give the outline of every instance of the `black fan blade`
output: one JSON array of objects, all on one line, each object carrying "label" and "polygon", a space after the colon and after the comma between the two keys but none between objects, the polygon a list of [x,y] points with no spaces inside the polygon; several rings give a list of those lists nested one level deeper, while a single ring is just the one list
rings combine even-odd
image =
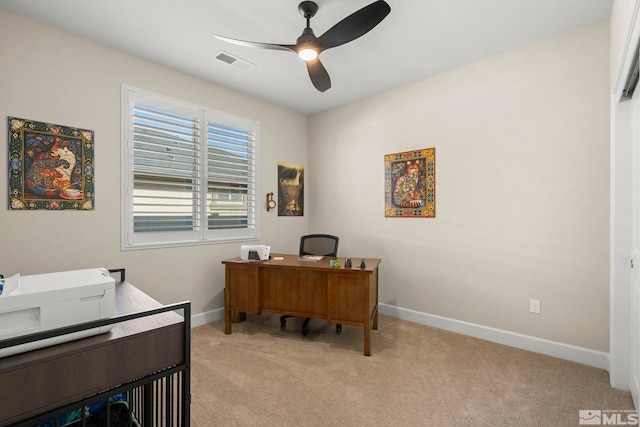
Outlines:
[{"label": "black fan blade", "polygon": [[294,49],[295,45],[282,45],[265,43],[246,41],[234,39],[214,34],[212,36],[220,40],[230,43],[246,47],[265,49],[275,50],[279,50],[288,51],[296,53]]},{"label": "black fan blade", "polygon": [[318,46],[323,50],[339,46],[354,40],[364,35],[378,25],[391,11],[390,7],[385,1],[379,0],[355,12],[336,24],[328,30],[317,39]]},{"label": "black fan blade", "polygon": [[318,58],[311,61],[307,61],[306,63],[311,80],[316,89],[322,92],[326,91],[331,87],[331,83],[329,75],[327,71]]}]

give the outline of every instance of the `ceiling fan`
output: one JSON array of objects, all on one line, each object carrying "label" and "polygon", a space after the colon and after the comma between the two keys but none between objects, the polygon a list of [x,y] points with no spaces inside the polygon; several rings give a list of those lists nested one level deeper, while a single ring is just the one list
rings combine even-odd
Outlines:
[{"label": "ceiling fan", "polygon": [[305,61],[311,81],[318,91],[324,92],[331,87],[331,81],[327,71],[320,61],[318,55],[325,50],[348,43],[364,35],[378,25],[390,12],[390,7],[384,0],[378,0],[366,6],[343,19],[317,38],[310,26],[310,20],[318,10],[318,5],[312,1],[304,1],[299,4],[298,9],[301,14],[306,20],[306,27],[294,45],[274,44],[239,40],[213,34],[214,38],[241,46],[265,49],[290,51],[297,54]]}]

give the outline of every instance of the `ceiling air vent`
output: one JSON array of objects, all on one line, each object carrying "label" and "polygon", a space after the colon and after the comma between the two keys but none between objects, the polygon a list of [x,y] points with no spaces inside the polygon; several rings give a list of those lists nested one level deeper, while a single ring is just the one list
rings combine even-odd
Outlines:
[{"label": "ceiling air vent", "polygon": [[228,64],[240,69],[244,71],[248,71],[256,67],[256,65],[250,62],[230,54],[224,51],[220,51],[215,57],[217,59]]}]

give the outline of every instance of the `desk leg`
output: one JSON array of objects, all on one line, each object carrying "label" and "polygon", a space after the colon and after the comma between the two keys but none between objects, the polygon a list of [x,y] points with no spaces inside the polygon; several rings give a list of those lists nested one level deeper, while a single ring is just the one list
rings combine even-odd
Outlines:
[{"label": "desk leg", "polygon": [[370,348],[371,326],[371,321],[372,319],[371,314],[368,314],[366,318],[363,326],[364,338],[364,355],[366,356],[370,356]]},{"label": "desk leg", "polygon": [[370,328],[368,324],[364,326],[364,355],[366,356],[370,356]]},{"label": "desk leg", "polygon": [[371,317],[370,317],[365,321],[365,325],[363,326],[364,334],[364,356],[370,356],[370,348],[371,344],[370,340],[371,334],[371,329],[378,330],[378,309],[376,305],[373,313]]},{"label": "desk leg", "polygon": [[378,330],[378,308],[376,304],[373,320],[373,324],[372,328],[375,330]]},{"label": "desk leg", "polygon": [[225,305],[224,306],[225,334],[231,334],[232,330],[231,314],[231,310],[229,308],[229,292],[227,287],[225,287],[224,292]]}]

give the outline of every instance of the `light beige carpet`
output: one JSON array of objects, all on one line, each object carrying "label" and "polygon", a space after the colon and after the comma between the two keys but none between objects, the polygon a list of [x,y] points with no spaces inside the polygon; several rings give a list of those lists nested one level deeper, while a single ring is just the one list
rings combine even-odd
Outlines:
[{"label": "light beige carpet", "polygon": [[278,315],[265,314],[257,316],[248,315],[246,322],[234,323],[232,335],[224,335],[224,323],[220,321],[194,328],[192,339],[192,426],[554,426],[578,426],[579,410],[633,410],[630,393],[611,388],[606,371],[437,329],[387,316],[379,316],[379,331],[372,331],[371,357],[364,357],[362,328],[344,326],[341,335],[335,335],[335,327],[321,320],[311,320],[309,336],[303,337],[300,332],[300,319],[289,319],[286,329],[280,330]]}]

